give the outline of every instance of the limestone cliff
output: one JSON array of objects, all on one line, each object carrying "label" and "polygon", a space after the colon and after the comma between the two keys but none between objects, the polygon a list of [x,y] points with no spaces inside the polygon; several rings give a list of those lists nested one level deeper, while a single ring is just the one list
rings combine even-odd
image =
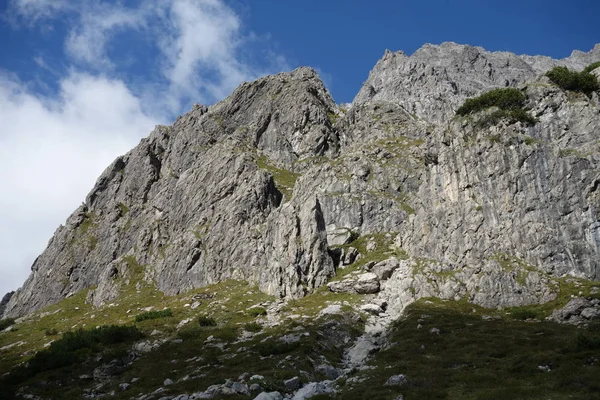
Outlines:
[{"label": "limestone cliff", "polygon": [[[588,53],[578,52],[563,60],[489,52],[476,47],[445,43],[439,46],[427,45],[411,55],[387,52],[375,67],[349,109],[338,108],[314,70],[306,67],[243,84],[222,102],[210,107],[196,106],[169,126],[159,126],[131,152],[115,160],[104,172],[84,202],[55,233],[47,248],[34,263],[30,277],[8,302],[5,316],[18,316],[56,302],[76,292],[90,288],[88,299],[97,305],[117,297],[122,281],[144,279],[170,295],[230,278],[255,281],[264,292],[296,298],[325,283],[334,275],[349,242],[359,237],[382,235],[389,239],[390,248],[401,260],[381,288],[393,306],[400,308],[408,301],[421,296],[463,297],[486,306],[528,304],[546,301],[557,294],[550,278],[571,275],[600,280],[599,160],[600,104],[597,93],[590,96],[563,91],[541,75],[551,66],[564,65],[578,69],[600,59],[600,45]],[[518,86],[526,95],[528,112],[539,121],[532,126],[503,120],[490,126],[478,123],[485,113],[465,118],[454,118],[455,109],[466,99],[493,87]]]}]

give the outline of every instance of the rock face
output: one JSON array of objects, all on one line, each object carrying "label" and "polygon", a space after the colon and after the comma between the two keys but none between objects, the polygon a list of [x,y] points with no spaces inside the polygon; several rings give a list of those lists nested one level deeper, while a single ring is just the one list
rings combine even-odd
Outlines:
[{"label": "rock face", "polygon": [[[476,47],[445,43],[439,46],[427,45],[410,56],[389,52],[379,61],[348,111],[337,106],[312,68],[303,68],[243,84],[222,102],[210,107],[196,106],[168,127],[159,126],[131,152],[118,158],[106,169],[84,202],[55,233],[47,248],[32,266],[32,274],[6,305],[5,316],[20,316],[92,287],[87,299],[97,305],[117,297],[123,281],[146,280],[170,295],[230,278],[256,282],[264,292],[294,298],[326,283],[335,273],[335,267],[349,265],[361,258],[356,249],[345,247],[341,253],[333,248],[365,236],[384,237],[400,254],[411,257],[412,263],[383,256],[375,260],[367,279],[332,284],[341,291],[355,291],[358,286],[368,294],[381,290],[393,310],[423,292],[449,297],[469,296],[470,300],[489,307],[550,301],[556,293],[550,278],[567,274],[600,280],[599,159],[600,103],[596,92],[590,97],[561,90],[540,75],[555,64],[579,69],[600,58],[600,45],[588,53],[577,52],[563,60],[489,52]],[[527,110],[539,120],[534,126],[502,121],[490,127],[477,123],[486,113],[453,119],[455,109],[468,97],[495,87],[518,86],[527,96]],[[375,241],[366,246],[375,255],[382,250]]]},{"label": "rock face", "polygon": [[446,42],[438,46],[427,44],[408,57],[403,51],[393,52],[387,51],[371,72],[367,80],[354,100],[354,104],[370,102],[395,102],[408,112],[421,119],[432,122],[440,123],[452,117],[455,111],[465,99],[495,87],[517,86],[542,74],[555,66],[566,66],[572,69],[581,70],[586,66],[600,59],[600,44],[587,54],[576,50],[570,57],[562,60],[556,60],[543,56],[520,56],[507,52],[488,52],[484,48]]},{"label": "rock face", "polygon": [[0,302],[0,317],[2,316],[7,305],[11,298],[14,294],[14,291],[11,291],[4,295],[1,301]]}]

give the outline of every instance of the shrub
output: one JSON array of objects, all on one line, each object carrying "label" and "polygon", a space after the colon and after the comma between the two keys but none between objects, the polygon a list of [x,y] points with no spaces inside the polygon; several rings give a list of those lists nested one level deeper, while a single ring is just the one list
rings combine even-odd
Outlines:
[{"label": "shrub", "polygon": [[173,316],[171,309],[164,309],[166,310],[154,311],[150,311],[146,312],[136,315],[135,320],[137,322],[148,320],[156,319],[165,317],[169,317]]},{"label": "shrub", "polygon": [[46,330],[45,333],[46,336],[54,336],[58,334],[58,331],[56,329],[52,328]]},{"label": "shrub", "polygon": [[519,89],[513,88],[497,88],[499,89],[494,89],[474,98],[467,99],[461,107],[455,113],[462,116],[487,109],[493,107],[497,107],[503,110],[511,110],[522,109],[525,103],[526,97]]},{"label": "shrub", "polygon": [[35,354],[29,362],[27,369],[30,374],[35,374],[39,372],[58,368],[70,365],[80,361],[87,355],[91,353],[100,351],[104,345],[109,345],[136,340],[143,336],[136,327],[130,326],[124,326],[110,325],[88,330],[81,330],[66,332],[61,339],[51,343],[50,347]]},{"label": "shrub", "polygon": [[212,318],[207,316],[199,316],[198,319],[198,324],[202,327],[213,327],[217,325],[216,321]]},{"label": "shrub", "polygon": [[267,315],[267,310],[262,307],[256,307],[246,310],[246,311],[248,314],[254,317],[262,316]]},{"label": "shrub", "polygon": [[249,332],[258,332],[262,330],[262,325],[258,323],[254,322],[249,322],[244,325],[244,329]]},{"label": "shrub", "polygon": [[565,90],[575,91],[584,93],[589,96],[592,92],[600,89],[597,78],[590,73],[585,71],[579,72],[571,71],[565,67],[555,67],[546,73],[546,76],[554,83]]},{"label": "shrub", "polygon": [[584,68],[585,69],[581,72],[588,73],[594,70],[595,69],[600,67],[600,61],[593,63]]},{"label": "shrub", "polygon": [[7,318],[5,319],[1,319],[0,322],[0,331],[1,331],[15,324],[15,319],[11,318]]},{"label": "shrub", "polygon": [[214,338],[223,341],[228,342],[232,342],[236,340],[238,336],[238,329],[235,327],[223,327],[212,332]]}]

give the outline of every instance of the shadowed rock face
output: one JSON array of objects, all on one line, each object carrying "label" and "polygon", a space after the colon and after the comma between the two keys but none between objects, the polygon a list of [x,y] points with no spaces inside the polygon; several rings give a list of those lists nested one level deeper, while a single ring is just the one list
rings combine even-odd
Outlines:
[{"label": "shadowed rock face", "polygon": [[[230,97],[211,107],[196,106],[169,127],[159,126],[131,152],[118,158],[106,169],[85,201],[56,232],[47,248],[33,265],[30,277],[8,302],[5,316],[19,316],[56,302],[73,293],[91,288],[87,299],[97,305],[117,297],[123,280],[145,279],[170,295],[230,278],[256,282],[264,292],[294,298],[326,283],[336,272],[330,246],[369,234],[386,234],[397,247],[412,257],[434,260],[436,269],[457,278],[441,288],[417,276],[414,268],[398,268],[383,286],[393,307],[404,304],[409,280],[424,294],[465,297],[487,306],[536,303],[553,298],[547,276],[568,274],[600,280],[598,209],[600,205],[597,134],[600,130],[600,103],[596,93],[590,98],[560,90],[540,75],[548,66],[563,65],[580,68],[600,58],[600,48],[562,60],[490,52],[474,47],[445,43],[439,46],[426,45],[411,56],[387,52],[375,67],[349,110],[339,109],[314,71],[307,67],[242,84]],[[492,87],[519,86],[527,94],[529,112],[539,120],[533,127],[503,121],[485,128],[476,123],[486,113],[462,119],[451,119],[461,102]],[[523,277],[505,265],[510,259],[528,272]]]},{"label": "shadowed rock face", "polygon": [[14,293],[14,291],[12,291],[5,294],[0,302],[0,316],[2,316],[7,305],[9,301]]}]

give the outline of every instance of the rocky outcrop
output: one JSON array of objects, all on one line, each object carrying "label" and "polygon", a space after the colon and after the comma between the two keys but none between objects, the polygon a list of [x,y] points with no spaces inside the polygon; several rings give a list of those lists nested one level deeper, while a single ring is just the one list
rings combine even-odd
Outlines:
[{"label": "rocky outcrop", "polygon": [[9,301],[13,295],[14,293],[14,291],[12,291],[5,294],[0,302],[0,318],[2,318],[5,309]]},{"label": "rocky outcrop", "polygon": [[496,87],[517,86],[559,65],[579,70],[600,58],[600,45],[596,45],[589,53],[574,51],[570,57],[562,60],[556,60],[543,56],[520,56],[507,52],[491,52],[479,47],[446,42],[440,45],[426,44],[410,56],[401,51],[395,52],[386,51],[382,59],[377,63],[354,100],[354,104],[361,104],[369,102],[395,102],[417,118],[436,123],[440,123],[451,118],[458,107],[466,98],[478,95],[482,92]]},{"label": "rocky outcrop", "polygon": [[98,305],[117,296],[122,282],[139,279],[155,283],[161,291],[172,294],[230,278],[257,282],[263,291],[282,296],[301,297],[305,291],[325,283],[334,271],[328,248],[320,199],[307,192],[289,199],[296,175],[289,170],[298,158],[330,155],[338,146],[328,115],[334,111],[335,104],[314,71],[308,68],[301,68],[289,73],[273,76],[243,85],[224,101],[209,108],[197,106],[169,127],[159,126],[132,151],[116,160],[102,175],[82,206],[57,230],[48,247],[32,266],[32,273],[7,306],[7,315],[21,315],[58,301],[70,294],[95,286],[88,299]]},{"label": "rocky outcrop", "polygon": [[[56,232],[43,254],[34,263],[30,277],[7,304],[6,316],[20,316],[88,288],[88,300],[97,305],[117,297],[126,283],[150,282],[169,295],[232,278],[257,283],[262,291],[282,297],[299,297],[328,281],[336,271],[368,256],[370,272],[331,283],[331,290],[364,293],[380,292],[392,314],[416,298],[428,295],[450,298],[464,297],[486,307],[532,304],[557,297],[551,277],[569,275],[600,280],[599,158],[600,104],[597,92],[588,97],[560,89],[540,75],[547,68],[561,64],[578,69],[600,58],[600,47],[560,60],[487,51],[476,47],[445,43],[439,46],[427,45],[411,55],[386,52],[348,110],[337,106],[314,71],[306,67],[243,84],[222,102],[210,107],[196,106],[169,126],[159,126],[130,153],[120,157],[104,172],[84,202]],[[502,119],[489,124],[487,112],[459,118],[453,114],[461,102],[492,87],[517,86],[527,97],[526,109],[538,122],[531,126]],[[346,244],[369,237],[366,254]]]}]

